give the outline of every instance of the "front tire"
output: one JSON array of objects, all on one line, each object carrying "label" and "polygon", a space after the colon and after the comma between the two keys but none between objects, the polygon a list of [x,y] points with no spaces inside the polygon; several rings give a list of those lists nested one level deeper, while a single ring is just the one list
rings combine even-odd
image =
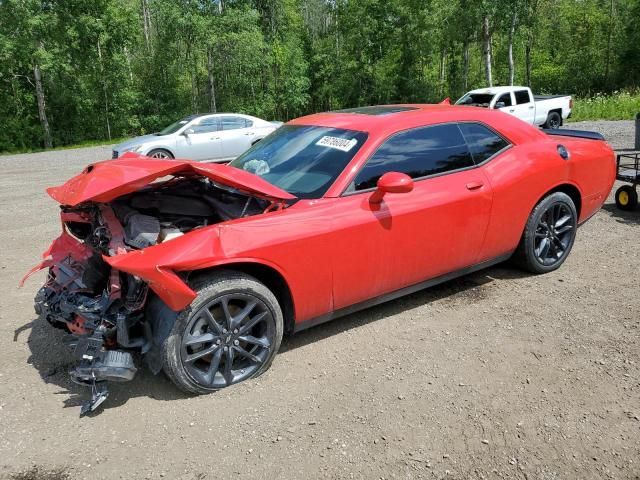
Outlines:
[{"label": "front tire", "polygon": [[176,386],[187,393],[206,394],[260,375],[269,368],[280,346],[283,334],[283,316],[275,296],[267,287],[251,276],[231,271],[220,271],[199,282],[193,287],[198,294],[192,304],[180,313],[169,336],[163,346],[163,370]]},{"label": "front tire", "polygon": [[172,153],[167,150],[163,149],[153,149],[146,155],[151,158],[162,159],[174,159],[174,157]]},{"label": "front tire", "polygon": [[546,197],[538,203],[531,213],[526,225],[520,244],[516,253],[516,258],[521,267],[530,272],[537,274],[546,273],[557,269],[563,264],[570,252],[574,242],[577,228],[577,210],[572,200],[566,193],[556,192]]}]

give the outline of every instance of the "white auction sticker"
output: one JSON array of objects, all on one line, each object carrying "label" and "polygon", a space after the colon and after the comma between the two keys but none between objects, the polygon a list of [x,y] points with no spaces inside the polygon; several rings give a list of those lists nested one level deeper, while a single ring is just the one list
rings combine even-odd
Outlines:
[{"label": "white auction sticker", "polygon": [[357,143],[357,139],[346,139],[337,137],[327,136],[323,136],[320,140],[316,142],[316,145],[323,146],[340,150],[346,152],[350,151]]}]

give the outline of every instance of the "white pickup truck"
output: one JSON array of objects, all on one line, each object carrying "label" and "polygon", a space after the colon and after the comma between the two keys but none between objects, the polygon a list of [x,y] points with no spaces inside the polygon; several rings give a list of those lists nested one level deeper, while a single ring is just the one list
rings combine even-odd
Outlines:
[{"label": "white pickup truck", "polygon": [[559,128],[571,113],[573,102],[571,96],[534,96],[528,87],[510,86],[502,86],[473,90],[468,92],[456,102],[456,105],[465,105],[496,109],[512,115],[530,124],[551,129]]}]

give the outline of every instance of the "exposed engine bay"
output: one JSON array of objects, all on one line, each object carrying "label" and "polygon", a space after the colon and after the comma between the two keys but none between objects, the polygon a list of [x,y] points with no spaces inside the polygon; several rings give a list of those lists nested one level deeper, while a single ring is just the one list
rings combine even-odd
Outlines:
[{"label": "exposed engine bay", "polygon": [[176,175],[152,183],[138,191],[126,194],[106,203],[90,201],[71,206],[61,206],[62,235],[54,241],[43,262],[34,269],[49,268],[47,279],[35,298],[35,310],[54,326],[61,328],[74,336],[72,346],[79,363],[70,373],[74,382],[92,387],[92,398],[82,406],[81,416],[95,410],[108,396],[105,381],[127,381],[133,378],[137,370],[133,354],[148,354],[153,346],[154,326],[146,314],[150,297],[157,298],[143,279],[111,267],[105,258],[162,244],[195,230],[234,219],[261,214],[275,208],[274,203],[195,175]]}]

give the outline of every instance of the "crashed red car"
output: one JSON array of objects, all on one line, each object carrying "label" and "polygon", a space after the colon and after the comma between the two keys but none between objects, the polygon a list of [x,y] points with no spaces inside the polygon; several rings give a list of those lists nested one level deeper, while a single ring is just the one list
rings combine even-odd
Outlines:
[{"label": "crashed red car", "polygon": [[108,396],[104,380],[131,380],[136,371],[132,353],[141,352],[154,373],[163,369],[178,387],[191,393],[207,393],[262,374],[272,362],[284,335],[514,257],[525,268],[537,274],[557,269],[572,249],[577,227],[599,210],[615,181],[614,153],[599,134],[567,130],[544,132],[497,111],[445,105],[395,105],[361,108],[306,116],[288,123],[228,165],[154,159],[128,154],[117,160],[93,164],[63,185],[47,191],[61,206],[62,233],[34,269],[49,268],[48,278],[36,297],[36,310],[51,323],[76,335],[75,352],[80,363],[71,374],[76,381],[93,387],[92,399],[83,406],[83,414],[96,408]]}]

